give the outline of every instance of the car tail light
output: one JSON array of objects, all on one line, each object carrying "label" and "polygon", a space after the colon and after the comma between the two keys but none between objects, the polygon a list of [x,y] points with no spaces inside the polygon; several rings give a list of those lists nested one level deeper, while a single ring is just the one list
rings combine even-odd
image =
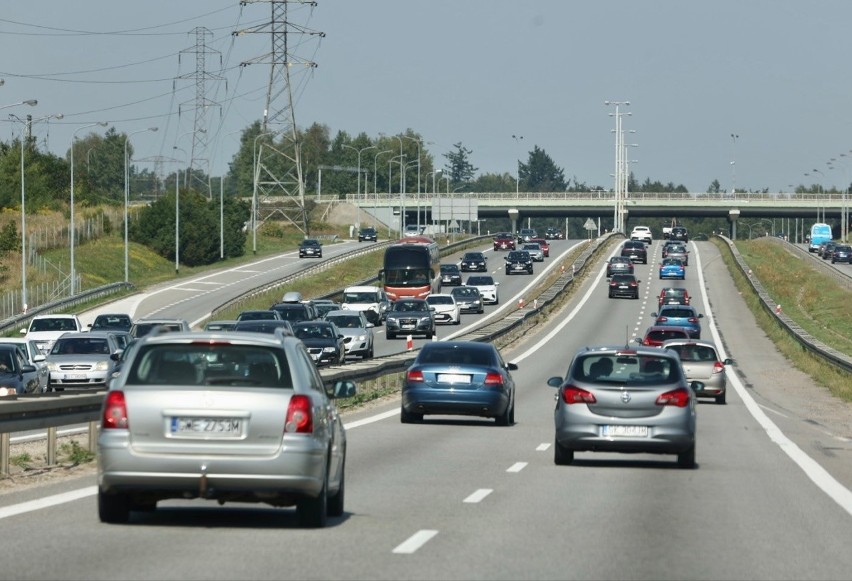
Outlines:
[{"label": "car tail light", "polygon": [[562,398],[565,403],[570,405],[577,403],[596,403],[596,398],[591,392],[572,385],[567,385],[562,390]]},{"label": "car tail light", "polygon": [[617,282],[613,281],[611,281],[610,284],[610,286],[614,287],[617,286]]},{"label": "car tail light", "polygon": [[109,391],[105,399],[104,409],[102,419],[102,429],[128,429],[129,425],[127,415],[127,408],[124,393],[121,391]]},{"label": "car tail light", "polygon": [[310,397],[306,395],[297,394],[292,396],[288,406],[284,430],[285,433],[313,433],[312,410],[312,405]]},{"label": "car tail light", "polygon": [[425,380],[423,373],[419,370],[412,370],[407,372],[406,377],[406,381],[414,383],[419,382],[424,382]]},{"label": "car tail light", "polygon": [[634,281],[631,281],[630,284],[631,287],[635,287],[638,286],[638,283]]},{"label": "car tail light", "polygon": [[659,323],[663,323],[668,321],[668,318],[664,316],[660,316],[662,317],[658,317],[657,322]]},{"label": "car tail light", "polygon": [[712,373],[715,374],[724,372],[725,368],[724,364],[718,361],[717,360],[714,364]]},{"label": "car tail light", "polygon": [[688,320],[688,322],[693,323],[697,323],[698,321],[698,319],[694,317],[690,317]]},{"label": "car tail light", "polygon": [[681,387],[674,390],[661,394],[657,399],[655,404],[663,406],[669,405],[673,405],[677,407],[686,407],[689,402],[689,392],[685,387]]},{"label": "car tail light", "polygon": [[503,386],[503,379],[501,374],[493,372],[488,372],[484,380],[484,385],[490,385]]}]

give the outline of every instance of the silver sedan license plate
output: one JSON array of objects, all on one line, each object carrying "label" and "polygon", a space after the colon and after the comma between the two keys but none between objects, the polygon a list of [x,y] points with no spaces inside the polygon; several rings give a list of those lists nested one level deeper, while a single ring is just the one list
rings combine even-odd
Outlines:
[{"label": "silver sedan license plate", "polygon": [[185,435],[196,435],[231,437],[237,437],[241,435],[242,431],[242,420],[238,418],[201,418],[171,417],[170,429],[171,433]]},{"label": "silver sedan license plate", "polygon": [[604,437],[648,437],[649,433],[649,428],[646,426],[618,425],[603,425],[601,431],[601,435]]}]

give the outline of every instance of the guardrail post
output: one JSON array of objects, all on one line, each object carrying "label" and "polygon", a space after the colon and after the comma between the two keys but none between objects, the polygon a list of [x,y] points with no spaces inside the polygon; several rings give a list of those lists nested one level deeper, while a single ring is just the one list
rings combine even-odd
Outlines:
[{"label": "guardrail post", "polygon": [[54,466],[56,463],[56,451],[57,431],[57,427],[49,427],[47,431],[47,466]]},{"label": "guardrail post", "polygon": [[96,452],[97,436],[98,432],[97,427],[97,422],[91,421],[88,425],[88,451],[92,452]]},{"label": "guardrail post", "polygon": [[5,476],[10,476],[10,434],[5,432],[0,434],[0,475]]}]

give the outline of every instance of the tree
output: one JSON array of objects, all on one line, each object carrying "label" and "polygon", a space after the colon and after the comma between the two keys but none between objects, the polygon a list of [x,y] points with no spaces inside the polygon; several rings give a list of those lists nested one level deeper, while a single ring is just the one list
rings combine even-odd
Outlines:
[{"label": "tree", "polygon": [[482,174],[472,183],[472,191],[477,192],[514,192],[515,188],[515,179],[507,172],[502,174],[488,173]]},{"label": "tree", "polygon": [[536,145],[529,155],[528,162],[519,164],[519,178],[525,191],[538,192],[548,192],[565,191],[567,186],[565,181],[563,169],[557,167],[548,154]]},{"label": "tree", "polygon": [[721,185],[718,179],[714,179],[708,188],[707,193],[717,194],[721,193]]},{"label": "tree", "polygon": [[466,148],[460,142],[453,145],[455,150],[442,155],[449,161],[445,168],[453,184],[466,184],[471,181],[475,173],[479,169],[470,164],[469,157],[472,151]]}]

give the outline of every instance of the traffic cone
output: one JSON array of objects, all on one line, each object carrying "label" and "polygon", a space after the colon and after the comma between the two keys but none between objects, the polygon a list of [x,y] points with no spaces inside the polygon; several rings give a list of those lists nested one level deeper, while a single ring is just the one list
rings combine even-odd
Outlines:
[{"label": "traffic cone", "polygon": [[775,310],[775,314],[781,314],[782,309],[780,304],[777,304]]},{"label": "traffic cone", "polygon": [[533,309],[537,309],[538,308],[537,303],[537,299],[534,299],[533,305]]},{"label": "traffic cone", "polygon": [[523,309],[524,307],[524,300],[522,296],[518,301],[518,309]]},{"label": "traffic cone", "polygon": [[406,347],[408,351],[414,350],[413,349],[413,340],[412,335],[408,335],[407,338],[406,343]]}]

